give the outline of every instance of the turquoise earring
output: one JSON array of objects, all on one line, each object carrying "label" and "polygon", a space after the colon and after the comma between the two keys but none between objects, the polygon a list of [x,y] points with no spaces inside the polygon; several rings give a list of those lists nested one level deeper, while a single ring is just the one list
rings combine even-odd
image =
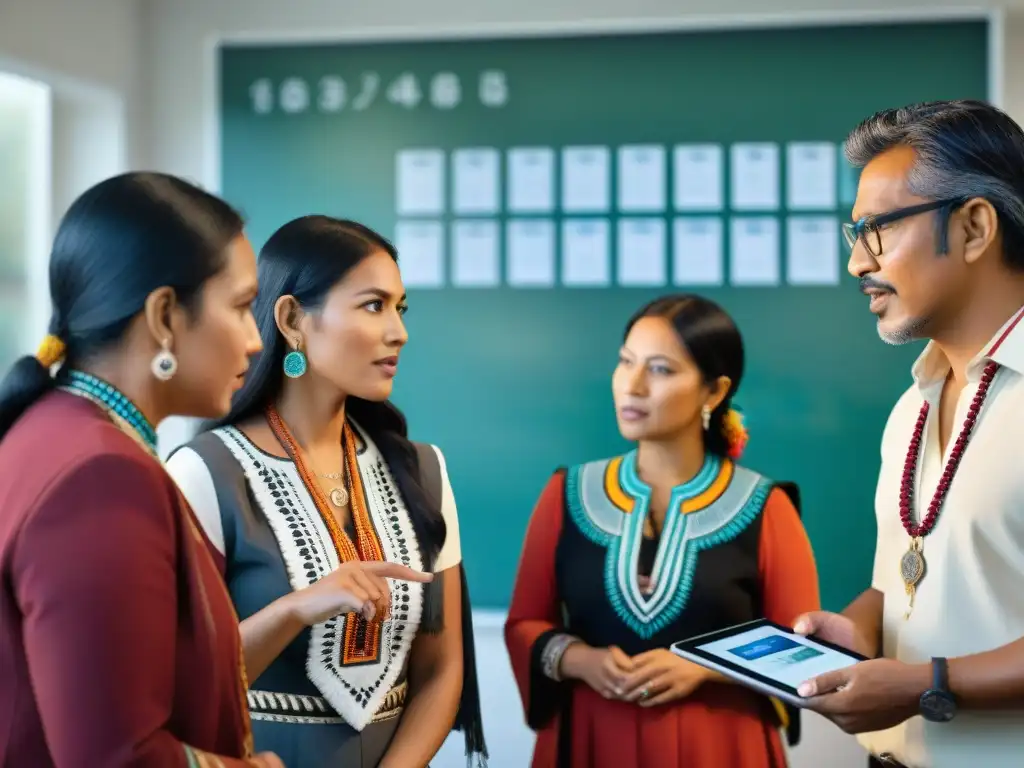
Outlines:
[{"label": "turquoise earring", "polygon": [[283,370],[286,376],[293,378],[298,378],[304,375],[307,369],[307,360],[306,356],[299,347],[299,343],[295,341],[293,350],[286,354],[283,360]]}]

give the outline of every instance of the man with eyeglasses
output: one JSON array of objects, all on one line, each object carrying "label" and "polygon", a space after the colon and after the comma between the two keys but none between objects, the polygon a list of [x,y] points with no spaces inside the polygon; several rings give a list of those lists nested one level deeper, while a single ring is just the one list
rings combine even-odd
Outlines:
[{"label": "man with eyeglasses", "polygon": [[1007,768],[1024,766],[1024,322],[1024,131],[1004,113],[980,101],[923,103],[876,114],[854,129],[845,144],[849,161],[862,169],[852,223],[846,226],[850,273],[859,278],[882,339],[891,344],[930,340],[912,370],[914,381],[892,410],[882,438],[882,461],[876,492],[877,540],[872,585],[841,614],[821,612],[801,617],[796,628],[861,652],[873,659],[808,681],[801,690],[811,707],[858,736],[877,764],[918,768]]}]

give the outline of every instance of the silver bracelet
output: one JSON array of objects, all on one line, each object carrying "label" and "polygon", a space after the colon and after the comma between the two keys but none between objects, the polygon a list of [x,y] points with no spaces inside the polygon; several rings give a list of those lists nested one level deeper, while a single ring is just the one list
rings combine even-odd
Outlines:
[{"label": "silver bracelet", "polygon": [[561,659],[568,647],[579,640],[574,636],[566,634],[557,634],[550,638],[543,650],[541,657],[541,666],[544,675],[557,682],[562,680],[560,668]]}]

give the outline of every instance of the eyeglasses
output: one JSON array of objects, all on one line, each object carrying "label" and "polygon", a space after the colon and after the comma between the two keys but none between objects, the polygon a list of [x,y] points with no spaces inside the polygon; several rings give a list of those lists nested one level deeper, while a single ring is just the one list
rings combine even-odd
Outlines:
[{"label": "eyeglasses", "polygon": [[897,209],[886,213],[862,217],[856,222],[843,224],[843,234],[848,247],[852,250],[859,239],[869,254],[875,259],[882,255],[881,233],[883,228],[897,221],[923,213],[946,208],[947,215],[955,208],[966,202],[966,198],[951,198]]}]

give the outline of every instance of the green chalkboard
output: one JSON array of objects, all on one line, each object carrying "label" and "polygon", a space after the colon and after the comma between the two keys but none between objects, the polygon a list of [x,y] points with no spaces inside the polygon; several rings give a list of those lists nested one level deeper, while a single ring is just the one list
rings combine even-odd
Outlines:
[{"label": "green chalkboard", "polygon": [[[888,347],[878,339],[866,302],[845,270],[845,253],[834,246],[836,218],[847,219],[857,179],[841,161],[799,183],[822,186],[816,221],[827,234],[791,254],[795,208],[808,202],[794,195],[792,142],[814,142],[824,169],[852,125],[877,109],[919,100],[987,96],[987,23],[942,23],[507,39],[289,45],[223,45],[220,52],[222,192],[245,211],[256,246],[291,217],[317,212],[359,219],[406,244],[403,271],[410,285],[409,344],[404,354],[394,398],[410,418],[413,436],[442,446],[458,500],[464,555],[477,607],[503,608],[507,603],[527,521],[539,491],[556,466],[607,456],[625,449],[615,427],[609,386],[624,321],[642,302],[665,291],[693,288],[720,302],[737,318],[748,347],[748,374],[738,395],[752,435],[744,463],[771,476],[801,484],[806,524],[817,553],[825,605],[837,609],[869,582],[875,531],[873,501],[880,434],[889,409],[909,382],[909,367],[920,346]],[[700,202],[675,194],[675,146],[721,146],[720,209],[699,211]],[[523,205],[507,182],[513,147],[547,148],[555,156],[552,200],[532,188],[541,211],[511,215],[509,208]],[[444,167],[441,210],[430,213],[430,180],[408,194],[423,212],[401,223],[398,154],[410,149],[433,151]],[[457,189],[452,179],[457,149],[496,150],[501,181],[495,201],[485,187]],[[641,144],[664,169],[662,200],[637,200],[620,149]],[[570,211],[596,193],[565,158],[569,147],[590,147],[608,171],[607,210]],[[676,270],[672,244],[718,226],[722,259],[690,272]],[[777,180],[733,177],[734,145],[745,143],[754,162],[774,145]],[[455,256],[455,220],[476,220],[476,232],[491,249],[476,261]],[[513,218],[554,233],[537,252],[512,251]],[[623,222],[634,206],[653,206],[633,232],[657,231],[660,238],[623,241],[637,253],[618,252]],[[608,234],[604,252],[579,242]],[[766,227],[777,253],[757,239]],[[444,241],[425,240],[423,232],[442,232]],[[672,287],[676,276],[700,285]]]}]

